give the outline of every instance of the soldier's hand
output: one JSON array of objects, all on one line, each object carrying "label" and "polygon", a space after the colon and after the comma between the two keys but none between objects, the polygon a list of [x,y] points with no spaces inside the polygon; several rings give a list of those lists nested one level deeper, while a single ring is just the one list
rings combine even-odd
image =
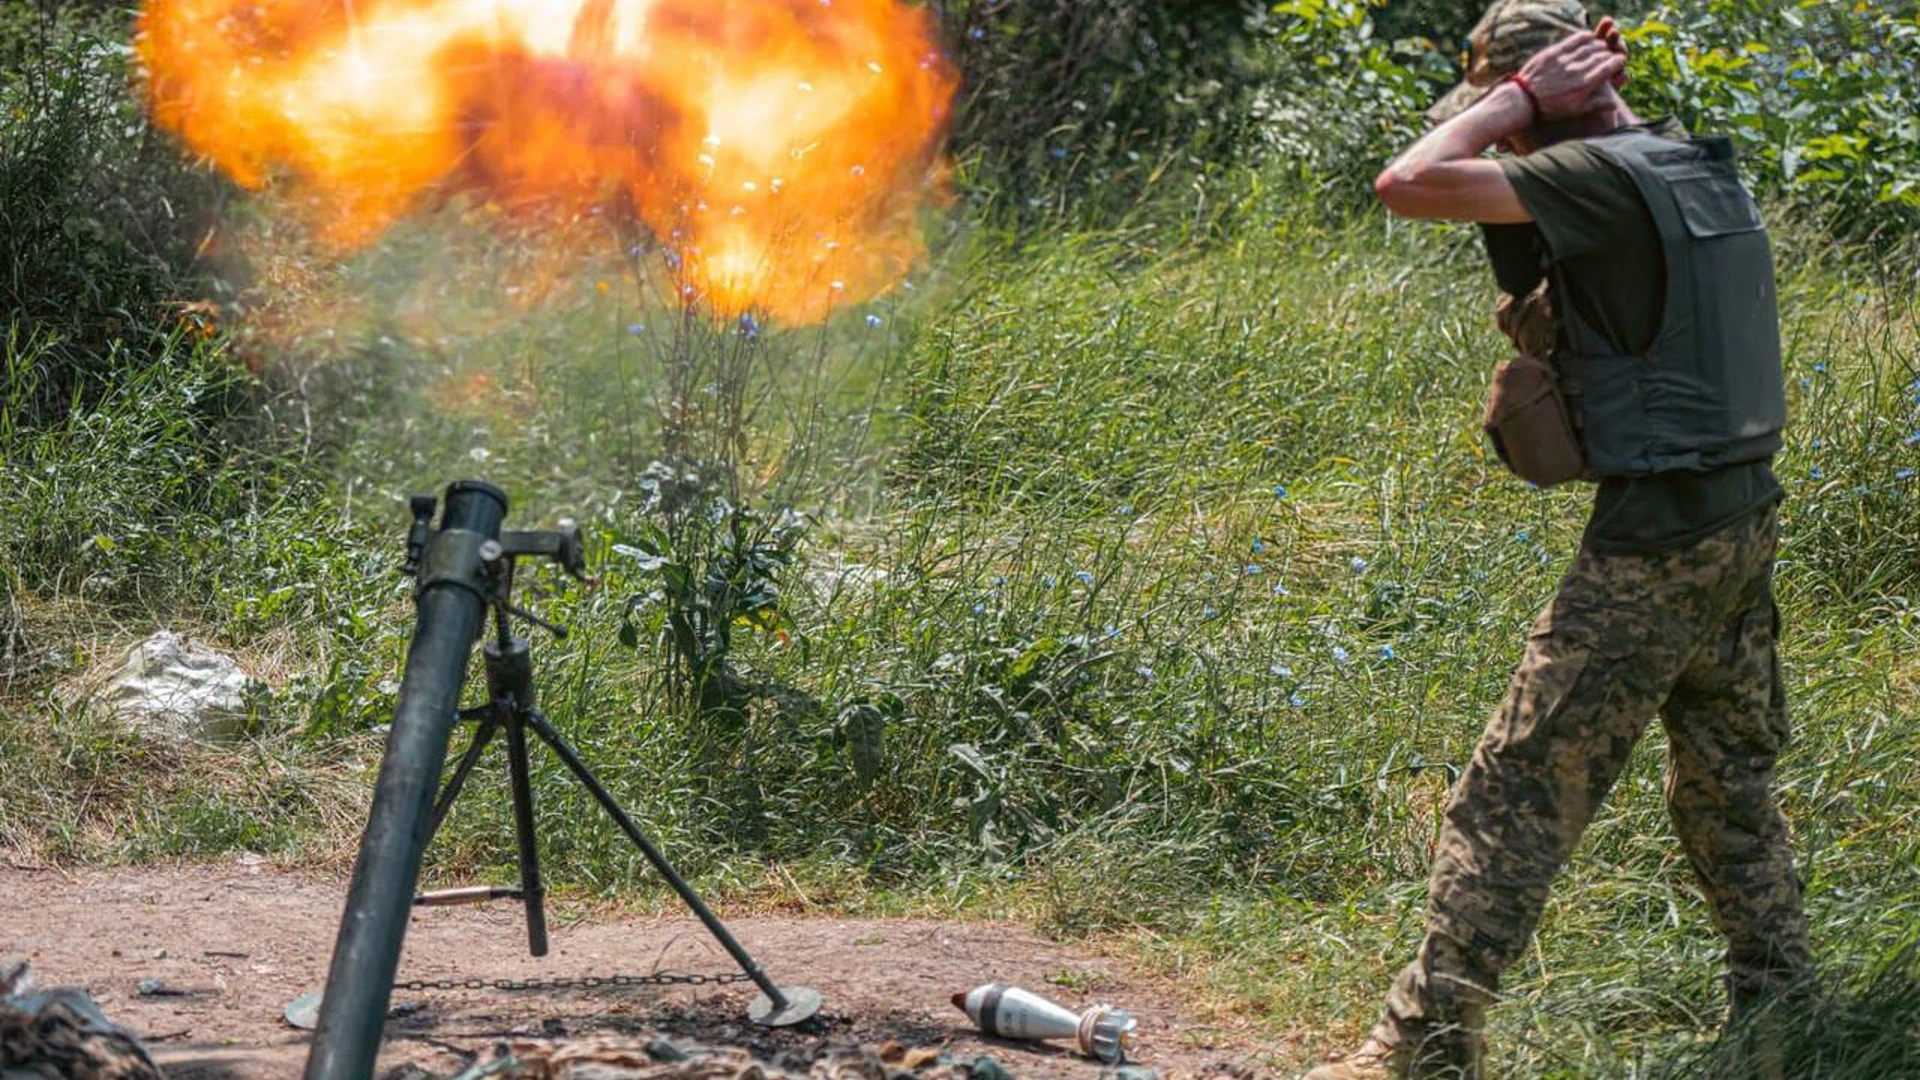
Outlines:
[{"label": "soldier's hand", "polygon": [[[1593,32],[1596,37],[1605,42],[1610,51],[1624,58],[1629,56],[1622,32],[1613,17],[1607,15],[1596,26]],[[1618,74],[1614,77],[1613,84],[1616,89],[1622,89],[1630,82],[1630,76],[1624,65]]]},{"label": "soldier's hand", "polygon": [[[1626,71],[1626,58],[1623,44],[1617,52],[1611,41],[1619,33],[1609,20],[1604,20],[1599,29],[1574,35],[1535,55],[1526,65],[1522,73],[1532,87],[1543,120],[1562,120],[1580,116],[1605,104],[1603,91]],[[1603,37],[1600,30],[1605,30],[1609,36]]]}]

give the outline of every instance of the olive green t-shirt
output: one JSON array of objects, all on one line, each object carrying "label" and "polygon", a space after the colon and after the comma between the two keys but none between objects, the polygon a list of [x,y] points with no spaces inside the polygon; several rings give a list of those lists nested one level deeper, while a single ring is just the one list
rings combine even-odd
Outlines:
[{"label": "olive green t-shirt", "polygon": [[[1540,281],[1549,262],[1557,264],[1569,295],[1558,302],[1570,303],[1594,330],[1608,337],[1623,356],[1643,351],[1658,333],[1665,287],[1664,264],[1658,230],[1636,184],[1626,170],[1580,140],[1570,140],[1522,157],[1503,159],[1503,170],[1535,222],[1531,225],[1486,227],[1486,242],[1502,289],[1522,296]],[[1613,553],[1650,553],[1690,544],[1785,496],[1767,460],[1707,471],[1686,471],[1601,480],[1584,541],[1597,550]],[[1685,139],[1688,133],[1676,119],[1647,124],[1645,130],[1664,138]]]}]

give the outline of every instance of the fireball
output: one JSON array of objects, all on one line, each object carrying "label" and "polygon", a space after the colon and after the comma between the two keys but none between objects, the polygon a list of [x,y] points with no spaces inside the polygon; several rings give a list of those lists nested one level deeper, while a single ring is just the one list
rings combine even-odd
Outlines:
[{"label": "fireball", "polygon": [[956,82],[925,10],[892,0],[149,0],[141,15],[137,43],[154,120],[246,188],[280,185],[311,207],[316,234],[340,252],[366,244],[407,213],[453,191],[474,190],[509,212],[529,217],[625,211],[655,239],[685,297],[728,313],[755,307],[792,320],[811,320],[884,291],[904,275],[920,253],[918,210],[941,190],[941,147]]}]

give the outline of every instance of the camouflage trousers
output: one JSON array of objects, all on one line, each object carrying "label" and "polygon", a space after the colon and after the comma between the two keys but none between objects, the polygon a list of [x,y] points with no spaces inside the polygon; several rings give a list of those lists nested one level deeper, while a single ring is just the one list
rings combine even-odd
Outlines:
[{"label": "camouflage trousers", "polygon": [[1776,510],[1768,509],[1688,548],[1649,555],[1615,555],[1583,550],[1533,628],[1523,662],[1451,797],[1432,866],[1428,928],[1415,960],[1397,978],[1375,1037],[1392,1046],[1428,1046],[1413,1059],[1444,1067],[1413,1071],[1478,1075],[1478,1029],[1504,970],[1520,955],[1536,928],[1552,881],[1598,809],[1653,715],[1661,716],[1668,736],[1665,795],[1673,826],[1728,947],[1729,991],[1735,1010],[1798,984],[1811,968],[1805,923],[1786,825],[1772,794],[1775,760],[1789,734],[1775,648],[1778,619],[1770,585],[1778,530]]}]

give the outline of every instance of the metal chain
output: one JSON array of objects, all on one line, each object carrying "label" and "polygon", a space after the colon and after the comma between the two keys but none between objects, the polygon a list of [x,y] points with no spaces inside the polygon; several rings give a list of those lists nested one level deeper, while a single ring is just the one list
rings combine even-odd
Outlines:
[{"label": "metal chain", "polygon": [[624,975],[538,978],[524,979],[484,979],[480,978],[415,980],[394,983],[394,989],[412,992],[466,990],[541,991],[613,987],[687,985],[691,986],[731,984],[752,981],[745,973],[730,973],[710,975],[663,972],[649,975]]}]

